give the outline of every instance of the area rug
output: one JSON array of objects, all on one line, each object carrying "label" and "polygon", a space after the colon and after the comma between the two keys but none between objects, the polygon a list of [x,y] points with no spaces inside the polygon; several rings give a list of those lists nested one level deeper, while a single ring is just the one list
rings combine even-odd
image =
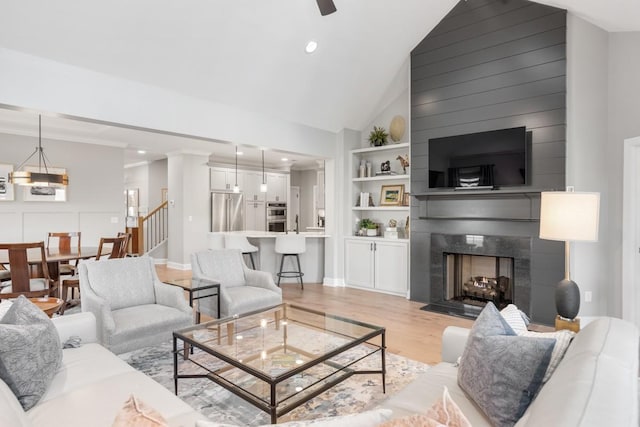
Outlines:
[{"label": "area rug", "polygon": [[[421,373],[428,369],[428,365],[399,356],[386,353],[386,394],[382,392],[381,374],[369,374],[355,375],[278,419],[279,422],[343,415],[373,409],[391,395],[401,389]],[[269,415],[209,380],[205,379],[179,379],[178,396],[192,407],[213,421],[244,426],[254,426],[270,423]],[[173,393],[173,359],[170,342],[162,345],[138,350],[120,355],[121,358],[133,367],[154,379]],[[179,373],[193,373],[200,369],[190,362],[179,357]],[[378,368],[381,358],[377,355],[373,355],[362,362],[374,364],[371,368]],[[205,357],[196,350],[194,357]]]}]

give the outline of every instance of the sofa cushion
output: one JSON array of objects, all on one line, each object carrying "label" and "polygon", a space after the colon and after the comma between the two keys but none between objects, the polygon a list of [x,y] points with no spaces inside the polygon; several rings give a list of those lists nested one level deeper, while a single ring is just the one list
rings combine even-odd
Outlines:
[{"label": "sofa cushion", "polygon": [[589,324],[576,335],[555,372],[542,388],[534,401],[517,424],[517,427],[551,425],[579,425],[583,427],[600,426],[638,426],[638,351],[639,341],[638,328],[629,322],[613,318],[601,318]]},{"label": "sofa cushion", "polygon": [[490,301],[480,314],[472,327],[469,338],[461,359],[458,375],[458,381],[461,386],[483,411],[495,426],[509,426],[514,424],[523,414],[541,387],[543,378],[550,360],[555,340],[542,338],[538,339],[517,336],[501,315]]},{"label": "sofa cushion", "polygon": [[[112,259],[81,263],[80,266],[86,266],[90,287],[98,296],[108,301],[112,310],[134,306],[155,303],[155,295],[154,286],[155,274],[153,262],[149,257],[130,257],[119,259]],[[118,286],[113,286],[114,282],[118,282]]]},{"label": "sofa cushion", "polygon": [[0,378],[7,383],[26,411],[38,402],[49,386],[62,360],[62,350],[58,334],[52,322],[44,312],[23,296],[20,296],[0,321]]},{"label": "sofa cushion", "polygon": [[20,403],[9,387],[4,382],[0,380],[0,426],[23,427],[31,427],[32,425],[27,416]]},{"label": "sofa cushion", "polygon": [[483,413],[458,385],[457,378],[458,368],[452,364],[443,362],[429,368],[426,372],[421,374],[404,388],[384,401],[380,408],[393,410],[393,418],[403,417],[416,413],[424,413],[429,407],[442,398],[442,390],[446,386],[450,395],[474,427],[491,427],[489,421]]},{"label": "sofa cushion", "polygon": [[526,322],[522,312],[518,309],[516,305],[512,304],[509,304],[499,312],[505,320],[518,336],[528,331],[527,327],[528,323]]},{"label": "sofa cushion", "polygon": [[552,353],[551,358],[543,379],[543,383],[547,382],[564,356],[575,334],[574,332],[566,330],[560,330],[553,332],[541,332],[527,331],[519,335],[532,338],[550,338],[555,340],[555,344]]},{"label": "sofa cushion", "polygon": [[51,400],[70,392],[94,383],[98,383],[105,379],[133,371],[133,368],[104,347],[96,343],[84,344],[80,348],[64,349],[61,367],[57,371],[49,387],[40,402]]},{"label": "sofa cushion", "polygon": [[129,372],[111,376],[68,391],[54,399],[43,401],[27,412],[27,416],[34,426],[53,427],[110,427],[123,404],[131,394],[142,397],[146,403],[157,410],[172,425],[181,425],[172,423],[171,419],[189,419],[195,412],[192,408],[164,387],[149,377],[131,368]]},{"label": "sofa cushion", "polygon": [[245,284],[244,267],[244,262],[242,258],[241,251],[237,249],[221,249],[219,250],[212,250],[197,252],[192,255],[192,262],[194,259],[197,265],[194,269],[194,275],[202,274],[203,278],[213,279],[220,282],[221,286],[227,287],[242,286]]},{"label": "sofa cushion", "polygon": [[471,427],[472,425],[450,395],[446,386],[444,386],[442,394],[442,398],[437,400],[426,412],[395,419],[385,422],[379,426],[381,427]]}]

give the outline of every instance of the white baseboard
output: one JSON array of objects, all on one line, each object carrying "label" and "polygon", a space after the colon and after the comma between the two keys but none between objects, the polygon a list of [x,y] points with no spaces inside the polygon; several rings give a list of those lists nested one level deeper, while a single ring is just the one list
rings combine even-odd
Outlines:
[{"label": "white baseboard", "polygon": [[154,258],[152,257],[153,260],[155,265],[166,265],[168,260],[165,258]]},{"label": "white baseboard", "polygon": [[166,266],[167,264],[167,268],[169,268],[181,270],[191,270],[191,265],[189,264],[183,264],[172,262],[167,261]]},{"label": "white baseboard", "polygon": [[324,286],[333,287],[345,287],[346,285],[344,281],[344,279],[338,278],[331,278],[325,277],[323,280],[323,284]]}]

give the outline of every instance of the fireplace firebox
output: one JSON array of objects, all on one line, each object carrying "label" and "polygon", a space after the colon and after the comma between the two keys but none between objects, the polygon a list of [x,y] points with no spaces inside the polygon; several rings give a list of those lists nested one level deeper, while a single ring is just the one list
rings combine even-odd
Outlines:
[{"label": "fireplace firebox", "polygon": [[483,306],[489,301],[493,302],[499,309],[513,302],[514,273],[514,258],[506,257],[453,253],[444,252],[443,265],[445,269],[443,283],[445,287],[444,292],[445,300],[457,301],[472,305]]}]

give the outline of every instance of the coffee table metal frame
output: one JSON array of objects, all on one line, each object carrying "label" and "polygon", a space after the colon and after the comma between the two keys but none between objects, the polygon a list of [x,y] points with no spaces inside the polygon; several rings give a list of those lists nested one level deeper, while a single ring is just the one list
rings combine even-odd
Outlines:
[{"label": "coffee table metal frame", "polygon": [[[199,324],[173,333],[174,381],[174,392],[178,395],[178,380],[189,378],[206,378],[221,386],[262,410],[270,414],[272,424],[276,423],[278,418],[324,392],[355,374],[381,374],[383,394],[386,392],[385,376],[386,372],[385,353],[386,349],[385,328],[333,315],[291,304],[284,303],[279,305],[233,317]],[[276,375],[270,375],[249,365],[248,361],[255,360],[259,355],[244,359],[246,363],[228,355],[212,346],[191,338],[188,334],[199,329],[218,330],[218,340],[220,340],[221,325],[226,325],[231,340],[231,329],[229,325],[237,320],[282,308],[285,313],[288,307],[292,309],[370,329],[371,331],[358,337],[349,337],[348,341],[332,350],[318,356],[308,353],[301,349],[283,344],[289,350],[310,356],[310,360]],[[191,361],[207,372],[200,374],[178,374],[179,340],[216,358],[226,364],[223,368],[212,370],[195,361]],[[303,393],[295,393],[279,402],[277,394],[277,386],[284,381],[302,373],[302,375],[321,364],[331,367],[334,371],[325,377],[317,380],[312,390],[307,390]],[[222,376],[226,372],[235,368],[269,385],[270,390],[268,402],[247,389]],[[361,345],[366,345],[369,352],[362,356],[343,365],[330,359]],[[379,352],[381,356],[381,366],[379,370],[357,370],[353,365]],[[325,328],[322,332],[329,334],[341,335]],[[379,343],[371,342],[379,339]],[[348,337],[342,334],[343,339]],[[276,323],[280,321],[276,317]],[[312,325],[304,325],[312,328]]]}]

